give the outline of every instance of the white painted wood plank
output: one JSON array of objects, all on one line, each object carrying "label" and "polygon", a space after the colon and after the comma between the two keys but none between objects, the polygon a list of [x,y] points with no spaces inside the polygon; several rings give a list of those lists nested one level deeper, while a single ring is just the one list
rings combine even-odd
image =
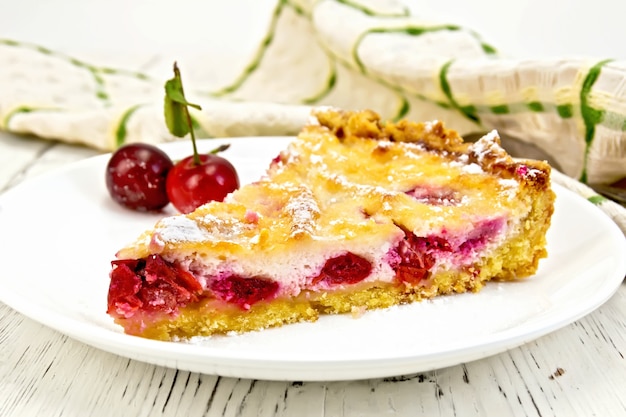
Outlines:
[{"label": "white painted wood plank", "polygon": [[0,193],[26,179],[62,166],[75,161],[100,154],[100,152],[84,147],[64,144],[59,142],[43,140],[26,136],[20,136],[5,132],[0,132]]},{"label": "white painted wood plank", "polygon": [[[590,318],[523,347],[488,359],[422,374],[375,380],[324,383],[320,382],[291,383],[242,380],[171,370],[115,356],[71,340],[39,325],[2,306],[0,310],[0,342],[3,346],[0,373],[3,395],[0,401],[0,415],[175,415],[202,416],[302,415],[306,416],[405,415],[420,413],[445,416],[590,415],[620,415],[626,412],[621,396],[626,383],[624,360],[611,348],[612,357],[592,359],[601,349],[592,347],[582,358],[580,340],[589,345],[596,343],[597,337],[590,332],[589,341],[582,336],[579,328],[593,325]],[[556,367],[562,367],[566,372],[558,377],[550,378]],[[606,366],[599,366],[607,359]]]},{"label": "white painted wood plank", "polygon": [[0,131],[0,193],[23,179],[23,172],[39,158],[41,153],[53,146],[51,143],[28,137],[20,137]]}]

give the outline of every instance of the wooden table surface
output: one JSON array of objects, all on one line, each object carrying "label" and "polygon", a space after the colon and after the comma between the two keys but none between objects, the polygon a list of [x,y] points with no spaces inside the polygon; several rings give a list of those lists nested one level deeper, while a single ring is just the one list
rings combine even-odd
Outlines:
[{"label": "wooden table surface", "polygon": [[[0,303],[0,416],[350,416],[626,416],[626,284],[622,284],[617,293],[605,304],[588,316],[564,328],[516,349],[477,361],[430,372],[380,379],[338,382],[273,382],[206,375],[155,366],[104,352],[67,337],[28,318]],[[18,185],[24,180],[80,159],[95,155],[96,151],[76,146],[0,133],[0,193]]]}]

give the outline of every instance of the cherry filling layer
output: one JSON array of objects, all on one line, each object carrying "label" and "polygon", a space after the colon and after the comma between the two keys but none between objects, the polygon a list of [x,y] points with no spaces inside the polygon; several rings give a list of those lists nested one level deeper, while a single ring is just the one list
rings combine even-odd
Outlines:
[{"label": "cherry filling layer", "polygon": [[208,291],[204,291],[194,276],[174,263],[168,262],[158,255],[153,255],[139,260],[117,260],[112,262],[113,268],[110,275],[111,279],[108,296],[108,313],[117,316],[127,318],[131,317],[139,310],[147,312],[161,312],[169,314],[176,314],[179,308],[203,298],[215,298],[238,306],[243,309],[248,309],[254,304],[260,301],[274,298],[279,291],[279,284],[275,281],[259,277],[243,277],[232,275],[212,280]]},{"label": "cherry filling layer", "polygon": [[108,296],[108,313],[127,318],[132,316],[138,311],[158,311],[168,313],[175,313],[179,307],[198,300],[202,292],[202,288],[193,275],[179,267],[167,262],[157,254],[138,260],[117,260],[112,262],[111,278]]},{"label": "cherry filling layer", "polygon": [[[252,276],[228,275],[224,277],[208,277],[208,289],[204,289],[191,273],[174,263],[168,262],[157,254],[138,260],[116,260],[112,262],[111,279],[108,296],[108,313],[114,316],[128,318],[140,311],[176,314],[181,307],[205,298],[216,299],[247,310],[260,301],[275,299],[280,293],[280,282],[264,277]],[[437,261],[447,257],[460,266],[475,259],[475,254],[500,232],[504,224],[504,219],[485,220],[462,239],[448,237],[444,230],[441,235],[419,237],[406,229],[404,238],[390,251],[385,259],[394,272],[396,282],[411,286],[416,285],[428,278]],[[371,261],[357,254],[346,252],[328,259],[317,275],[308,280],[313,288],[321,283],[328,287],[357,284],[371,275],[373,268]]]},{"label": "cherry filling layer", "polygon": [[469,265],[475,261],[477,253],[482,249],[501,232],[506,221],[501,218],[486,220],[477,224],[474,229],[462,237],[447,237],[448,232],[444,230],[441,235],[432,235],[424,237],[419,237],[403,228],[405,236],[396,247],[391,250],[389,255],[390,265],[396,271],[396,280],[412,285],[417,284],[424,279],[428,278],[431,270],[438,260],[448,258],[454,266]]}]

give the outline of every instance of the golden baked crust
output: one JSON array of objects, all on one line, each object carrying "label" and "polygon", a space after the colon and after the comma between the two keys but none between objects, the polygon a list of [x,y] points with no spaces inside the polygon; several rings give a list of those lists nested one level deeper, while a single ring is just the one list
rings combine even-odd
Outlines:
[{"label": "golden baked crust", "polygon": [[[464,142],[455,131],[446,129],[441,122],[382,122],[374,111],[350,112],[327,109],[314,112],[314,119],[273,163],[263,178],[232,193],[224,203],[210,203],[189,214],[165,218],[118,254],[119,263],[112,269],[108,311],[128,333],[159,339],[246,331],[317,318],[319,314],[341,313],[391,306],[455,292],[476,291],[491,279],[510,280],[533,275],[546,252],[546,235],[553,209],[554,195],[550,187],[550,167],[542,161],[515,161],[501,148],[495,131],[473,144]],[[180,276],[169,281],[145,273],[145,260],[159,262],[158,274]],[[133,291],[118,289],[131,287],[123,281],[133,279]]]}]

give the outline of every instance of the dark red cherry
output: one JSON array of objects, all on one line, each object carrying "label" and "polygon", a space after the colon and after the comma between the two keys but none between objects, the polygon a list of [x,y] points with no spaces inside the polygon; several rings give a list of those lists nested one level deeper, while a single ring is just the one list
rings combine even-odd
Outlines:
[{"label": "dark red cherry", "polygon": [[112,198],[121,205],[134,210],[143,211],[157,211],[166,206],[169,202],[166,190],[166,178],[169,171],[172,167],[173,163],[167,154],[155,146],[141,143],[123,145],[112,155],[107,165],[105,176],[107,189]]},{"label": "dark red cherry", "polygon": [[275,281],[260,277],[249,277],[247,278],[236,275],[232,275],[225,278],[213,281],[210,285],[210,289],[222,300],[238,305],[242,309],[249,309],[254,304],[260,301],[274,298],[279,290],[279,284]]},{"label": "dark red cherry", "polygon": [[314,284],[323,281],[331,285],[351,284],[355,284],[363,280],[370,275],[372,268],[371,263],[366,259],[351,252],[347,252],[327,260],[319,276],[315,277],[312,282]]}]

